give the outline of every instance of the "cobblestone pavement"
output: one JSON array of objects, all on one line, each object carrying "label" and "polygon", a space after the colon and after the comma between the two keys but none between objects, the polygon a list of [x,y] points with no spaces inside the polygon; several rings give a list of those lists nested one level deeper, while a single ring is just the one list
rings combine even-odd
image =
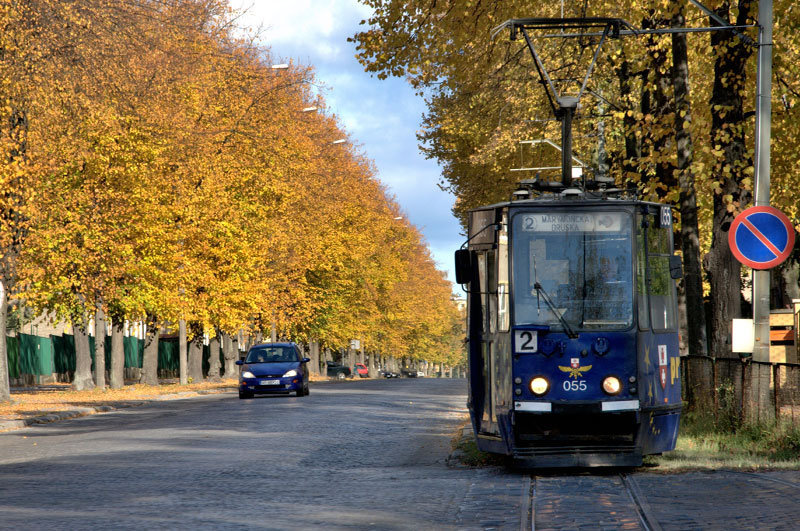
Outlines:
[{"label": "cobblestone pavement", "polygon": [[534,476],[532,483],[533,496],[531,514],[533,525],[527,528],[536,530],[553,529],[648,529],[681,530],[800,529],[800,471],[787,471],[751,473],[727,471],[674,474],[591,472],[578,474],[566,471],[548,476]]},{"label": "cobblestone pavement", "polygon": [[471,469],[447,466],[450,441],[464,420],[465,384],[464,380],[404,379],[315,384],[309,397],[267,397],[240,401],[234,393],[155,403],[118,411],[35,426],[0,434],[0,529],[310,529],[796,529],[800,520],[800,471],[749,473],[726,471],[666,475],[642,472],[564,470],[532,475],[502,468]]},{"label": "cobblestone pavement", "polygon": [[465,380],[397,379],[312,385],[310,397],[263,397],[242,401],[234,394],[206,396],[151,404],[124,410],[31,427],[0,434],[0,529],[74,529],[121,528],[132,529],[259,528],[270,529],[345,528],[406,529],[482,529],[491,526],[519,527],[522,477],[499,470],[479,470],[447,467],[451,438],[465,418],[466,387]]}]

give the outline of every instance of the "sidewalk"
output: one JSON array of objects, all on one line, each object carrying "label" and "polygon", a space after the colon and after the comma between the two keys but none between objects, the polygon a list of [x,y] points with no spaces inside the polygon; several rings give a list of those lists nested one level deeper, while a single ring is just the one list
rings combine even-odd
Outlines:
[{"label": "sidewalk", "polygon": [[237,381],[231,379],[218,382],[205,382],[180,386],[165,380],[160,386],[148,386],[140,384],[127,385],[121,389],[73,391],[68,384],[51,384],[23,387],[15,387],[11,389],[11,403],[0,404],[0,432],[23,428],[35,424],[40,424],[133,407],[154,401],[181,399],[210,394],[233,392],[237,390]]}]

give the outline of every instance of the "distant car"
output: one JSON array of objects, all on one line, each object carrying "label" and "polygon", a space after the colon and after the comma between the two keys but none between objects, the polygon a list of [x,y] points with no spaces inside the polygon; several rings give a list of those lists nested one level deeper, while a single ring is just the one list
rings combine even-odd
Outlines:
[{"label": "distant car", "polygon": [[302,357],[300,350],[295,343],[267,343],[252,346],[243,360],[237,360],[236,364],[242,367],[239,382],[239,399],[246,399],[251,398],[256,394],[288,394],[293,392],[299,397],[309,394],[309,377],[306,365],[311,359]]},{"label": "distant car", "polygon": [[369,376],[369,370],[367,366],[365,364],[361,363],[356,363],[355,366],[355,371],[358,376],[362,378],[368,378]]},{"label": "distant car", "polygon": [[424,377],[425,375],[423,371],[417,371],[416,376],[420,378]]},{"label": "distant car", "polygon": [[327,376],[330,378],[344,379],[348,378],[352,376],[352,372],[350,368],[339,363],[331,361],[326,361],[327,371]]},{"label": "distant car", "polygon": [[403,368],[402,370],[401,368],[401,375],[404,377],[412,378],[416,378],[418,376],[418,372],[415,370],[407,368]]},{"label": "distant car", "polygon": [[381,372],[380,370],[380,375],[385,378],[399,378],[400,376],[399,374],[393,371],[387,370],[382,370]]}]

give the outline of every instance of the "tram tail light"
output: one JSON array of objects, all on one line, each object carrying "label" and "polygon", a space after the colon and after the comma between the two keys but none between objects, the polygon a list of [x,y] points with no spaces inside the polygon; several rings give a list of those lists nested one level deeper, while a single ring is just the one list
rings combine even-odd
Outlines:
[{"label": "tram tail light", "polygon": [[617,377],[613,376],[608,376],[603,380],[602,385],[603,391],[609,395],[615,395],[619,394],[622,388],[621,382]]},{"label": "tram tail light", "polygon": [[532,393],[537,396],[542,396],[548,392],[550,385],[547,379],[542,376],[535,376],[530,382],[529,386]]}]

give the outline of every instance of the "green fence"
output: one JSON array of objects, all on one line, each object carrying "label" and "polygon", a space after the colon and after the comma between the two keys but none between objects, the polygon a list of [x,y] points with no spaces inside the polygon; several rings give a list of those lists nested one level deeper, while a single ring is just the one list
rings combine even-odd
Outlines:
[{"label": "green fence", "polygon": [[[76,360],[74,336],[67,334],[56,336],[42,337],[25,334],[20,334],[16,337],[7,337],[9,377],[15,380],[24,374],[38,375],[63,374],[75,372]],[[165,371],[179,371],[179,349],[177,340],[163,339],[159,341],[158,356],[158,369]],[[123,341],[125,359],[124,368],[142,367],[144,347],[144,341],[134,337],[125,337]],[[111,338],[107,337],[104,345],[106,368],[110,367],[111,349]],[[203,347],[203,369],[205,375],[208,371],[210,350],[208,346]],[[95,346],[95,338],[90,336],[89,344],[92,361],[92,370],[94,370]],[[224,364],[224,358],[220,352],[221,365]]]}]

